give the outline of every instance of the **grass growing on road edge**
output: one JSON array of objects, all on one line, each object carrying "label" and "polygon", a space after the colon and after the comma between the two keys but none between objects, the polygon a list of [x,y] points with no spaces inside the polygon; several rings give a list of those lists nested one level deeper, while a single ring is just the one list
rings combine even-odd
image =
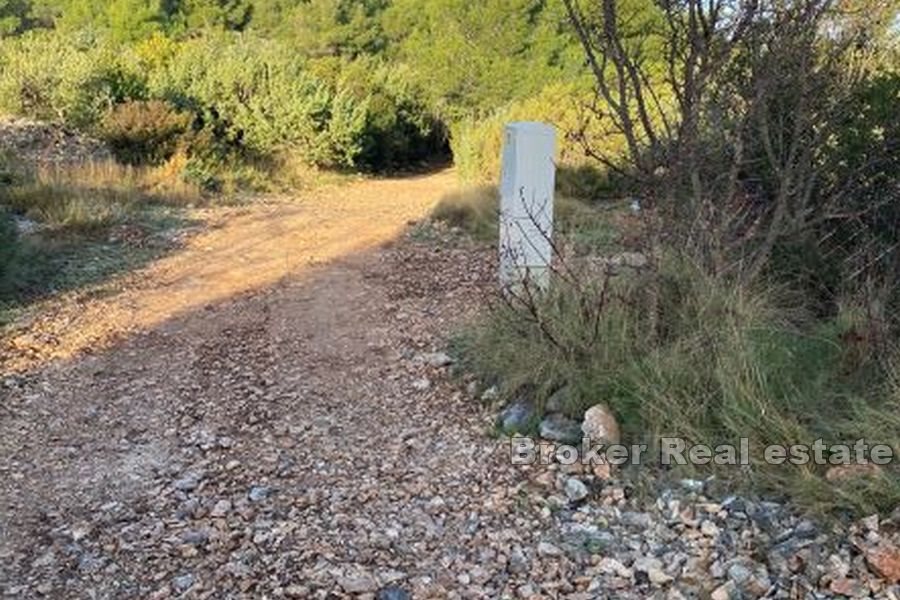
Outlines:
[{"label": "grass growing on road edge", "polygon": [[[431,218],[467,232],[475,238],[484,241],[495,241],[498,237],[498,219],[500,196],[496,186],[480,185],[468,187],[446,194],[432,211]],[[559,194],[554,202],[555,220],[557,226],[570,242],[574,243],[580,247],[594,250],[613,247],[619,234],[611,223],[611,215],[622,207],[612,204],[604,208],[591,206],[586,201]]]},{"label": "grass growing on road edge", "polygon": [[[0,187],[0,324],[8,322],[18,310],[33,301],[58,292],[98,283],[113,275],[142,265],[163,253],[169,245],[164,233],[186,223],[182,208],[203,201],[200,190],[167,172],[168,167],[147,168],[119,165],[111,160],[86,164],[9,170]],[[21,233],[16,222],[25,226]]]},{"label": "grass growing on road edge", "polygon": [[167,174],[167,167],[145,168],[120,165],[112,160],[78,165],[49,167],[43,166],[17,174],[10,185],[0,189],[0,203],[13,213],[33,220],[45,227],[58,233],[95,234],[115,224],[125,222],[144,206],[150,204],[183,206],[200,202],[202,198],[199,188]]},{"label": "grass growing on road edge", "polygon": [[[853,317],[842,315],[831,322],[814,321],[790,305],[782,291],[764,287],[752,288],[715,280],[679,260],[664,264],[659,337],[647,342],[643,288],[639,277],[620,277],[611,284],[614,290],[597,326],[596,341],[590,343],[594,323],[586,320],[580,296],[560,285],[540,301],[541,326],[524,321],[520,312],[500,303],[461,339],[466,365],[484,380],[499,380],[507,398],[524,389],[532,389],[538,402],[563,385],[571,387],[573,414],[602,401],[619,417],[626,443],[651,443],[663,436],[682,437],[690,444],[738,444],[741,437],[750,439],[752,465],[748,468],[731,466],[679,467],[675,471],[688,475],[714,474],[737,483],[785,495],[809,512],[866,514],[893,509],[900,500],[900,476],[893,464],[880,475],[838,483],[824,480],[828,466],[770,465],[763,460],[763,449],[770,445],[811,444],[820,437],[827,443],[852,443],[859,439],[892,445],[895,454],[900,451],[900,371],[874,352],[863,353],[845,343],[846,332],[852,329]],[[556,342],[548,342],[547,330]]]}]

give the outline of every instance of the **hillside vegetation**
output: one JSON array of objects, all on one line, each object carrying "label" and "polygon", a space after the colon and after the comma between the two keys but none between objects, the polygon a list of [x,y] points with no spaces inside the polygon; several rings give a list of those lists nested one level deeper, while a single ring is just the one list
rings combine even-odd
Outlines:
[{"label": "hillside vegetation", "polygon": [[62,169],[25,160],[14,150],[0,155],[2,219],[25,218],[38,222],[40,235],[18,236],[12,223],[4,222],[2,238],[6,259],[0,279],[0,303],[15,303],[59,288],[45,279],[60,259],[69,264],[83,242],[101,242],[111,256],[121,250],[107,244],[111,231],[122,226],[152,229],[159,210],[219,201],[250,191],[279,191],[314,185],[321,171],[387,173],[447,162],[453,146],[463,173],[472,180],[495,179],[500,128],[509,110],[524,118],[555,114],[561,98],[579,77],[587,89],[575,40],[567,32],[562,8],[528,0],[499,0],[483,3],[451,1],[309,0],[268,1],[226,0],[159,1],[155,0],[14,0],[0,3],[0,114],[44,122],[105,143],[114,155],[100,164]]},{"label": "hillside vegetation", "polygon": [[158,163],[182,152],[186,157],[184,176],[212,187],[236,169],[236,161],[260,168],[287,156],[321,167],[381,171],[405,168],[446,155],[452,132],[455,148],[471,154],[460,159],[474,161],[484,153],[470,124],[514,107],[520,117],[558,111],[560,95],[573,91],[556,86],[579,78],[581,59],[575,40],[566,32],[562,7],[531,0],[492,0],[488,2],[352,0],[224,1],[158,2],[142,0],[112,0],[108,2],[26,0],[3,4],[5,37],[0,48],[0,111],[68,123],[110,140],[122,160],[131,163]]}]

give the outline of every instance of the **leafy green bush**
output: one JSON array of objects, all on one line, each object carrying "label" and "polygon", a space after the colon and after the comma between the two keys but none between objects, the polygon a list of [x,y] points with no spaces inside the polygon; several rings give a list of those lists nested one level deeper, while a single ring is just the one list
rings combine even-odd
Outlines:
[{"label": "leafy green bush", "polygon": [[103,138],[120,161],[133,165],[150,164],[154,165],[163,163],[174,155],[183,136],[189,131],[191,124],[191,117],[162,101],[131,101],[116,105],[104,117],[100,125],[100,131]]},{"label": "leafy green bush", "polygon": [[310,164],[332,167],[353,167],[371,170],[385,170],[427,158],[443,149],[444,137],[439,125],[427,110],[419,92],[404,69],[391,69],[379,61],[363,58],[355,62],[337,58],[307,61],[286,51],[283,45],[249,35],[218,34],[182,42],[151,76],[151,92],[156,97],[166,98],[176,106],[194,111],[208,131],[212,131],[221,143],[259,155],[269,155],[286,150],[297,152]]},{"label": "leafy green bush", "polygon": [[19,38],[11,38],[0,40],[0,111],[41,119],[66,122],[73,125],[87,127],[95,124],[112,105],[130,98],[142,97],[145,91],[142,77],[131,70],[115,47],[96,39],[50,32],[31,32]]},{"label": "leafy green bush", "polygon": [[318,59],[309,63],[310,72],[334,89],[347,91],[365,110],[364,127],[359,133],[361,143],[358,154],[354,159],[355,165],[371,171],[384,171],[447,157],[449,150],[443,126],[428,107],[423,90],[416,84],[410,70],[403,66],[390,65],[381,60],[362,57],[352,61],[336,58]]},{"label": "leafy green bush", "polygon": [[229,144],[263,154],[286,148],[295,148],[311,163],[351,167],[360,150],[359,137],[365,122],[365,107],[344,91],[331,89],[305,71],[302,60],[286,52],[276,44],[249,36],[222,34],[189,40],[181,44],[176,55],[158,72],[150,78],[153,95],[168,99],[176,106],[195,111],[208,129]]}]

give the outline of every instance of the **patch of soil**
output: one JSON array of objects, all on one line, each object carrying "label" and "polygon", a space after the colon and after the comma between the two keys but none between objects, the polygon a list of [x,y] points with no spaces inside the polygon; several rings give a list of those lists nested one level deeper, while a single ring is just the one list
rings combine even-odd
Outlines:
[{"label": "patch of soil", "polygon": [[0,155],[7,155],[15,161],[30,165],[58,165],[84,163],[109,159],[111,155],[104,143],[61,125],[32,121],[27,119],[0,117]]}]

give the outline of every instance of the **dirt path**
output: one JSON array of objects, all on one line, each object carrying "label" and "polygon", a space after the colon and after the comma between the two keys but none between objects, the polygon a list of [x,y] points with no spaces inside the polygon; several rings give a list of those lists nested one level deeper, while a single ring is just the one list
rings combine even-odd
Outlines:
[{"label": "dirt path", "polygon": [[123,280],[120,292],[105,300],[66,301],[41,308],[41,317],[0,344],[0,359],[7,370],[18,370],[52,359],[67,358],[84,351],[98,351],[120,335],[155,327],[174,317],[241,294],[271,286],[286,277],[297,276],[313,266],[371,248],[396,238],[410,220],[422,220],[442,194],[456,186],[454,173],[447,171],[434,174],[396,179],[372,180],[326,188],[302,200],[255,206],[225,220],[213,218],[212,230],[189,240],[184,249]]},{"label": "dirt path", "polygon": [[[0,596],[18,599],[300,598],[402,600],[410,598],[636,599],[861,597],[900,598],[900,587],[872,575],[858,549],[859,535],[834,545],[811,523],[776,502],[705,496],[703,481],[686,480],[671,488],[637,493],[632,482],[597,477],[579,464],[512,467],[506,445],[488,435],[493,417],[452,378],[440,350],[455,327],[482,306],[483,294],[494,285],[493,251],[439,230],[426,239],[400,235],[409,220],[420,218],[454,179],[446,173],[416,178],[353,184],[304,201],[254,207],[193,238],[187,247],[112,287],[116,295],[55,303],[44,317],[19,330],[6,355],[19,372],[0,378]],[[864,535],[869,544],[883,544],[896,525],[883,519]],[[891,558],[900,541],[879,546],[879,556]]]},{"label": "dirt path", "polygon": [[454,184],[451,173],[353,185],[329,197],[256,209],[192,240],[186,249],[150,267],[119,295],[56,309],[37,332],[25,330],[16,339],[17,348],[33,346],[28,370],[4,379],[0,447],[0,589],[15,598],[328,597],[392,592],[395,597],[497,597],[510,588],[509,560],[522,570],[539,532],[536,522],[517,509],[520,499],[513,472],[487,431],[484,412],[452,383],[445,367],[434,356],[454,324],[471,312],[494,273],[484,252],[459,241],[383,245],[397,237],[409,220],[422,218],[440,193]]}]

